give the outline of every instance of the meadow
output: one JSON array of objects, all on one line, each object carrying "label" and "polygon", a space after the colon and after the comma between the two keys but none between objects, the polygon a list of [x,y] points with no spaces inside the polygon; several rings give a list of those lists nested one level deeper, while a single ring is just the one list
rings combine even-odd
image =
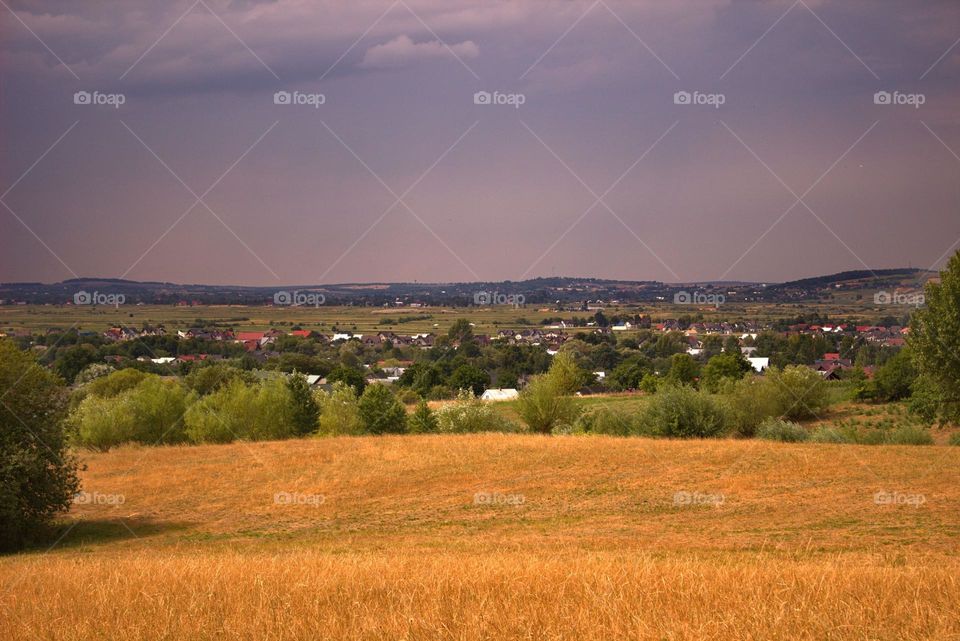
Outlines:
[{"label": "meadow", "polygon": [[668,440],[483,434],[325,438],[206,446],[121,447],[106,453],[83,453],[83,495],[62,523],[56,545],[0,558],[0,627],[8,639],[526,639],[960,639],[960,448],[773,443],[754,440]]}]

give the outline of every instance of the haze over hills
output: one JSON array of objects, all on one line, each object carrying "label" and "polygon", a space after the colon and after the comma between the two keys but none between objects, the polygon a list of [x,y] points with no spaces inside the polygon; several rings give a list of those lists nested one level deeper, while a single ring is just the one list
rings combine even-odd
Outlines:
[{"label": "haze over hills", "polygon": [[501,298],[522,296],[522,302],[535,304],[595,300],[623,303],[669,301],[679,292],[722,293],[728,302],[791,302],[820,299],[839,291],[864,293],[894,289],[918,290],[938,272],[913,268],[847,271],[834,274],[780,283],[724,281],[673,283],[569,277],[539,278],[521,281],[439,283],[347,283],[324,285],[291,285],[272,287],[228,285],[181,284],[162,282],[145,282],[106,278],[82,278],[53,283],[0,283],[0,304],[73,304],[75,295],[82,292],[124,295],[126,303],[163,304],[189,303],[218,304],[284,304],[284,296],[296,293],[322,294],[325,304],[381,305],[399,303],[409,304],[478,305],[496,304]]}]

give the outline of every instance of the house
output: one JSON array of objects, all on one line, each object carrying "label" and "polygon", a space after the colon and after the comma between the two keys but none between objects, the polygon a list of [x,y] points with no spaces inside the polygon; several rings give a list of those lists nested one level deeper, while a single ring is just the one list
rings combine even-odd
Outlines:
[{"label": "house", "polygon": [[290,332],[289,331],[289,335],[294,337],[301,338],[305,339],[310,337],[312,333],[310,330],[294,330]]},{"label": "house", "polygon": [[756,372],[761,373],[766,370],[769,366],[769,357],[748,357],[747,359],[752,367]]},{"label": "house", "polygon": [[519,395],[518,389],[508,388],[497,388],[495,389],[488,389],[484,391],[480,398],[485,401],[506,401],[516,399]]}]

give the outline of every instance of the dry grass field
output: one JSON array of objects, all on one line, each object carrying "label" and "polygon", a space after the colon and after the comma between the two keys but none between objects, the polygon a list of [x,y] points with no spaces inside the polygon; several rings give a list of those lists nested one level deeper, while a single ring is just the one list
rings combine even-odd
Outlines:
[{"label": "dry grass field", "polygon": [[875,639],[879,640],[960,639],[960,448],[787,444],[750,441],[678,441],[490,434],[465,436],[360,437],[191,447],[123,448],[104,454],[85,454],[84,489],[90,501],[74,507],[54,548],[0,558],[0,627],[4,639],[335,640],[670,639]]}]

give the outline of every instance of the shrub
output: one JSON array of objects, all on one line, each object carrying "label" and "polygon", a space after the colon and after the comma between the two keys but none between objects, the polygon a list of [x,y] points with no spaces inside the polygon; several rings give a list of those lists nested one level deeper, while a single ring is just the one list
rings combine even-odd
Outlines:
[{"label": "shrub", "polygon": [[819,443],[850,443],[854,441],[850,436],[835,428],[820,426],[810,436],[811,441]]},{"label": "shrub", "polygon": [[63,420],[66,414],[67,394],[59,379],[49,371],[39,366],[31,354],[19,351],[10,341],[0,340],[0,388],[3,394],[3,403],[0,407],[0,550],[12,550],[32,542],[55,515],[68,509],[72,498],[79,488],[76,461],[68,449]]},{"label": "shrub", "polygon": [[396,399],[391,391],[385,384],[374,384],[366,387],[358,402],[358,410],[359,416],[367,432],[374,434],[395,433],[403,433],[406,429],[406,411],[402,404]]},{"label": "shrub", "polygon": [[323,435],[358,435],[363,433],[364,427],[358,412],[357,396],[354,388],[344,383],[335,383],[330,392],[319,392],[316,397],[320,410],[319,433]]},{"label": "shrub", "polygon": [[955,432],[951,434],[948,440],[948,444],[952,446],[960,446],[960,432]]},{"label": "shrub", "polygon": [[889,444],[898,445],[933,445],[933,440],[929,430],[922,428],[910,426],[904,426],[891,431],[886,436],[885,442]]},{"label": "shrub", "polygon": [[496,410],[492,404],[486,403],[474,397],[468,392],[461,392],[458,396],[456,401],[449,403],[438,409],[435,413],[438,425],[438,431],[444,433],[508,432],[517,432],[516,426]]},{"label": "shrub", "polygon": [[429,407],[425,400],[420,400],[414,412],[408,419],[408,431],[412,433],[432,433],[438,431],[438,422],[436,417]]},{"label": "shrub", "polygon": [[147,373],[134,369],[128,368],[116,371],[104,377],[96,378],[82,388],[81,389],[88,395],[98,396],[104,398],[111,398],[135,387],[149,375]]},{"label": "shrub", "polygon": [[564,395],[562,386],[549,374],[534,377],[520,393],[517,409],[519,415],[531,431],[539,433],[549,433],[558,426],[568,426],[574,423],[579,413],[579,409],[573,397]]},{"label": "shrub", "polygon": [[827,386],[819,373],[805,366],[791,365],[782,370],[770,369],[766,375],[778,399],[779,415],[792,420],[801,420],[815,418],[828,406]]},{"label": "shrub", "polygon": [[133,416],[128,398],[105,398],[91,395],[82,400],[69,416],[68,424],[75,444],[97,451],[107,451],[111,448],[133,440],[134,432]]},{"label": "shrub", "polygon": [[726,428],[726,416],[722,407],[711,397],[688,386],[667,386],[655,395],[641,416],[641,428],[652,434],[678,438],[700,438],[719,436]]},{"label": "shrub", "polygon": [[280,378],[267,380],[255,386],[248,386],[238,379],[191,405],[186,414],[186,434],[193,442],[229,442],[235,439],[264,440],[286,438],[296,434],[292,397],[284,381]]},{"label": "shrub", "polygon": [[222,388],[234,380],[238,379],[249,384],[256,383],[253,375],[248,371],[223,363],[214,363],[214,364],[197,367],[184,377],[184,384],[190,389],[202,396],[207,395]]},{"label": "shrub", "polygon": [[724,399],[728,408],[728,418],[731,427],[736,434],[745,437],[753,437],[756,430],[765,420],[778,416],[780,412],[780,403],[779,396],[774,388],[774,383],[766,378],[751,376],[725,386]]},{"label": "shrub", "polygon": [[810,436],[806,429],[796,423],[776,418],[769,418],[760,424],[756,431],[756,437],[761,439],[785,442],[802,442],[808,440]]},{"label": "shrub", "polygon": [[[631,416],[622,412],[604,406],[600,406],[582,414],[578,417],[572,428],[571,432],[578,433],[601,434],[619,436],[627,436],[636,433],[636,424]],[[554,433],[559,432],[555,428]]]}]

